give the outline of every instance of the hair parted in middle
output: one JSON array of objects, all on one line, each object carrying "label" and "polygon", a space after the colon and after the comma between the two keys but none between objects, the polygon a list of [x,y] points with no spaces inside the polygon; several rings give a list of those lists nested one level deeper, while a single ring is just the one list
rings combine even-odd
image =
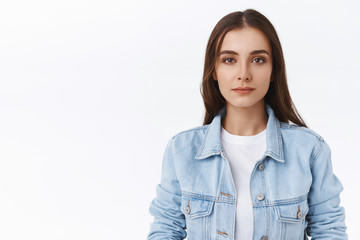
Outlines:
[{"label": "hair parted in middle", "polygon": [[276,116],[280,121],[288,123],[290,121],[297,125],[307,127],[297,110],[290,96],[287,82],[284,57],[280,41],[275,29],[269,20],[261,13],[253,9],[247,9],[244,11],[237,11],[224,16],[216,25],[211,33],[210,37],[207,44],[205,58],[203,76],[200,90],[205,107],[205,113],[203,125],[209,124],[218,112],[226,103],[226,101],[219,90],[218,81],[213,80],[213,75],[215,72],[215,64],[218,58],[222,43],[225,37],[226,33],[232,30],[248,27],[256,28],[263,32],[267,37],[271,46],[273,66],[271,76],[272,81],[270,84],[269,89],[265,96],[265,103],[269,104],[273,109]]}]

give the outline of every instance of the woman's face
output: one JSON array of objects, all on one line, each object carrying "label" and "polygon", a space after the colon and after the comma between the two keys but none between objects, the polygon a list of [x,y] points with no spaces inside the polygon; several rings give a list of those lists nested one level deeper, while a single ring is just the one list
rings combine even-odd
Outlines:
[{"label": "woman's face", "polygon": [[[231,104],[234,108],[245,107],[250,107],[256,104],[265,104],[264,97],[269,89],[272,67],[271,46],[265,34],[261,31],[255,28],[249,27],[232,30],[227,33],[226,34],[221,47],[219,59],[216,60],[215,71],[213,78],[218,81],[220,92],[227,102],[226,105]],[[239,87],[250,87],[255,89],[249,93],[242,93],[232,90]]]}]

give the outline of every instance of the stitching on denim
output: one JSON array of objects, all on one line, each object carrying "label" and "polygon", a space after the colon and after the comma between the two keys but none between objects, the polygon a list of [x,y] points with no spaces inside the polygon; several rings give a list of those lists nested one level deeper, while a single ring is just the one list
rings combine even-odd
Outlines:
[{"label": "stitching on denim", "polygon": [[236,214],[237,207],[236,205],[232,208],[235,209],[231,212],[233,212],[232,219],[233,219],[232,223],[233,223],[231,227],[231,235],[232,237],[230,238],[235,239],[235,234]]},{"label": "stitching on denim", "polygon": [[[217,229],[220,225],[220,213],[219,206],[217,206],[216,213],[216,224],[215,228]],[[216,235],[216,239],[218,240],[219,239],[219,235],[217,233]]]},{"label": "stitching on denim", "polygon": [[174,171],[177,182],[178,180],[177,168],[178,169],[176,166],[175,154],[174,147],[174,140],[172,140],[174,139],[170,140],[171,144],[171,151],[172,159],[174,167]]},{"label": "stitching on denim", "polygon": [[208,124],[206,125],[204,125],[195,127],[185,130],[179,132],[175,135],[181,135],[181,134],[193,131],[203,130],[204,128],[208,128]]},{"label": "stitching on denim", "polygon": [[[217,186],[219,187],[216,191],[217,193],[222,189],[224,178],[225,165],[227,162],[222,154],[221,155],[222,150],[219,151],[219,152],[222,159],[221,169],[220,178],[220,184]],[[235,199],[225,199],[220,196],[217,196],[216,200],[217,202],[226,203],[235,204]]]},{"label": "stitching on denim", "polygon": [[205,230],[205,219],[208,217],[206,216],[202,218],[202,235],[204,239],[206,239]]},{"label": "stitching on denim", "polygon": [[207,216],[204,218],[205,224],[205,230],[204,239],[208,239],[208,234],[209,232],[208,227],[209,223],[207,222],[209,222],[209,218],[211,217]]},{"label": "stitching on denim", "polygon": [[218,189],[216,191],[217,194],[222,188],[222,184],[224,176],[225,166],[226,161],[222,153],[222,150],[219,151],[222,161],[221,162],[221,170],[219,178],[220,180],[220,184],[218,185]]},{"label": "stitching on denim", "polygon": [[268,190],[266,185],[266,181],[265,177],[266,171],[261,171],[262,181],[263,179],[262,183],[263,187],[263,195],[264,193],[266,197],[265,200],[267,203],[268,195]]},{"label": "stitching on denim", "polygon": [[[224,189],[225,181],[225,176],[224,178],[225,174],[222,174],[220,187],[219,191],[220,189]],[[222,172],[226,171],[225,170],[225,165],[224,167],[225,163],[224,165],[225,161],[223,161],[223,165]]]},{"label": "stitching on denim", "polygon": [[184,198],[185,197],[187,197],[196,199],[211,200],[215,200],[216,198],[216,197],[209,195],[205,195],[193,193],[185,190],[182,190]]},{"label": "stitching on denim", "polygon": [[[291,217],[281,216],[281,208],[279,207],[290,205],[297,205],[296,203],[294,204],[288,204],[275,206],[275,209],[277,217],[280,221],[290,222],[293,223],[297,223],[302,222],[304,221],[307,214],[309,210],[308,206],[305,205],[302,212],[303,214],[301,218],[300,219],[297,217]],[[304,204],[308,203],[305,201],[300,202],[303,204]],[[300,207],[300,205],[298,205],[298,210]]]},{"label": "stitching on denim", "polygon": [[[204,155],[200,158],[195,158],[198,159],[202,159],[207,158],[214,155],[218,155],[220,153],[216,152],[212,152],[206,155]],[[197,154],[196,157],[199,157]],[[216,149],[215,149],[216,151],[218,150]],[[212,151],[214,151],[213,149]]]},{"label": "stitching on denim", "polygon": [[260,203],[254,203],[254,207],[258,208],[263,207],[278,206],[282,206],[291,205],[295,203],[300,203],[306,200],[307,198],[307,194],[296,198],[295,198],[283,200],[278,200],[270,202]]},{"label": "stitching on denim", "polygon": [[[205,133],[205,138],[203,143],[205,143],[201,146],[201,150],[198,152],[202,151],[203,148],[205,144],[206,138],[208,131],[210,125],[208,124],[200,126],[199,126],[189,129],[181,131],[176,134],[171,138],[173,139],[178,136],[188,132],[194,131],[198,131],[200,130],[205,131],[203,130],[207,131]],[[198,155],[199,154],[195,155],[198,156]]]},{"label": "stitching on denim", "polygon": [[275,152],[271,151],[266,151],[265,154],[270,157],[276,161],[278,161],[282,163],[286,160],[282,159],[284,160],[278,160],[279,157]]},{"label": "stitching on denim", "polygon": [[295,203],[299,203],[307,199],[308,194],[303,195],[298,197],[287,199],[278,200],[272,201],[278,205],[289,205]]},{"label": "stitching on denim", "polygon": [[281,222],[281,231],[280,238],[281,240],[285,240],[285,223],[283,222]]},{"label": "stitching on denim", "polygon": [[318,139],[322,141],[323,140],[322,136],[317,133],[314,131],[308,128],[302,126],[287,124],[289,123],[280,122],[280,128],[284,128],[294,130],[299,130],[310,134],[317,137]]},{"label": "stitching on denim", "polygon": [[[266,171],[261,171],[262,178],[263,182],[263,189],[265,196],[265,203],[269,202],[268,201],[268,190],[266,184],[266,178],[265,180],[266,176]],[[270,229],[270,212],[269,214],[270,209],[268,208],[265,209],[265,210],[267,221],[266,226],[266,230],[267,234],[265,235],[269,235]]]},{"label": "stitching on denim", "polygon": [[[186,212],[186,209],[185,211],[187,216],[192,219],[194,218],[203,217],[210,215],[212,211],[214,206],[214,202],[210,202],[205,209],[206,210],[202,209],[202,211],[195,212],[191,210],[191,213],[190,214]],[[183,207],[179,210],[182,210],[183,213]]]},{"label": "stitching on denim", "polygon": [[[221,180],[219,181],[221,181],[220,185],[220,189],[222,189],[224,182],[224,174],[222,174]],[[220,210],[218,213],[218,218],[219,218],[217,227],[221,226],[220,223],[221,225],[220,220]],[[223,160],[222,169],[222,173],[224,172],[225,166],[224,166],[226,162],[224,158]],[[217,232],[219,233],[218,229]]]},{"label": "stitching on denim", "polygon": [[[230,167],[228,168],[230,172],[229,174],[232,176],[230,166],[229,160],[228,162],[225,157],[222,153],[226,154],[221,150],[220,149],[220,154],[223,160],[222,163],[222,176],[225,168],[225,163],[227,167],[228,166]],[[232,200],[228,200],[228,199],[221,198],[220,201],[224,201],[225,202],[236,204],[236,198],[235,196]],[[235,189],[235,186],[233,180],[232,181],[232,185]],[[222,178],[224,178],[223,175]],[[218,189],[217,193],[219,191]]]},{"label": "stitching on denim", "polygon": [[310,160],[310,169],[312,168],[315,163],[315,162],[319,156],[322,151],[323,151],[324,147],[324,142],[322,142],[318,141],[317,144],[318,142],[317,146],[321,145],[320,146],[319,148],[321,148],[316,152],[315,156],[311,159]]},{"label": "stitching on denim", "polygon": [[232,201],[231,199],[227,200],[221,197],[217,197],[207,196],[205,195],[193,194],[183,191],[183,197],[192,199],[197,200],[213,201],[213,202],[229,204],[229,205],[233,205],[235,204],[235,200],[233,199]]},{"label": "stitching on denim", "polygon": [[281,141],[282,141],[280,129],[280,122],[278,121],[276,121],[277,129],[277,135],[278,147],[278,151],[280,154],[280,158],[283,159],[283,151],[281,151],[281,145],[282,147]]},{"label": "stitching on denim", "polygon": [[200,153],[202,152],[205,146],[207,138],[208,132],[209,134],[210,129],[208,126],[206,129],[205,135],[204,135],[202,144],[196,156],[197,157],[201,155]]},{"label": "stitching on denim", "polygon": [[270,235],[269,234],[271,231],[271,224],[270,224],[271,222],[270,217],[271,215],[270,210],[271,210],[270,208],[266,208],[265,210],[267,217],[266,215],[267,219],[267,223],[266,226],[267,224],[266,231],[267,229],[266,234],[266,235]]}]

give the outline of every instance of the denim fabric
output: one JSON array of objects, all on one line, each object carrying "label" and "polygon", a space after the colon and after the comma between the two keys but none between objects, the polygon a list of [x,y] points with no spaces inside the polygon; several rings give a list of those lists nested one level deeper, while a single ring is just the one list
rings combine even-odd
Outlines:
[{"label": "denim fabric", "polygon": [[[264,156],[257,161],[251,175],[250,186],[253,205],[254,223],[253,239],[290,240],[299,240],[308,239],[306,234],[316,240],[325,239],[347,239],[344,208],[340,204],[339,194],[343,190],[343,186],[332,170],[331,153],[329,146],[320,135],[308,128],[282,122],[277,119],[271,107],[267,103],[265,106],[268,117],[266,136],[267,147]],[[161,183],[156,186],[157,197],[150,203],[150,213],[154,216],[154,220],[151,224],[148,239],[182,239],[197,240],[234,239],[236,203],[237,195],[228,161],[221,144],[220,132],[221,128],[221,119],[225,116],[226,110],[225,105],[209,124],[180,132],[171,138],[167,144],[163,158],[162,167]]]}]

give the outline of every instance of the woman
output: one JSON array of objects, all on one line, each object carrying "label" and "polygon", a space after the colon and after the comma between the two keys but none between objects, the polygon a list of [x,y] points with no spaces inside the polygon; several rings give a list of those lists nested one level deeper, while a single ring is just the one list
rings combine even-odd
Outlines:
[{"label": "woman", "polygon": [[161,182],[157,187],[157,196],[150,205],[150,213],[155,217],[147,239],[184,239],[187,235],[189,240],[218,239],[272,239],[276,240],[307,239],[307,235],[315,239],[347,239],[344,208],[340,206],[340,199],[339,195],[343,188],[341,183],[332,171],[331,154],[329,146],[320,135],[308,128],[296,110],[289,93],[285,71],[285,65],[281,45],[274,27],[265,16],[251,8],[243,12],[234,12],[223,17],[217,24],[212,32],[206,49],[205,66],[202,85],[202,94],[206,111],[203,126],[176,133],[168,143],[164,155]]}]

